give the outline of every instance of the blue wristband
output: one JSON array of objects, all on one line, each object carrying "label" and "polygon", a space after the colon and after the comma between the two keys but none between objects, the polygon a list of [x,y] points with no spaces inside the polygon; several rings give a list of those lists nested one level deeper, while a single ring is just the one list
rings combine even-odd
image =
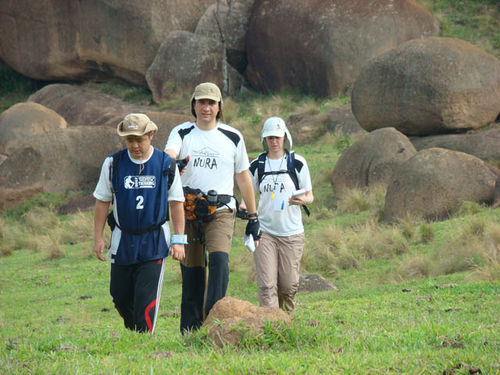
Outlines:
[{"label": "blue wristband", "polygon": [[188,244],[187,239],[187,235],[185,234],[172,234],[171,236],[171,240],[170,244],[172,245],[177,244],[187,245]]}]

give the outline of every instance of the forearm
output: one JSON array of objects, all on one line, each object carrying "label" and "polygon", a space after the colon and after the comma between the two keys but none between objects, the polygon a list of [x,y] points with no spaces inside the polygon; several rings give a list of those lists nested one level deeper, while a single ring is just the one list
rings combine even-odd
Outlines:
[{"label": "forearm", "polygon": [[171,158],[175,160],[177,157],[177,153],[172,149],[166,149],[165,151],[169,156],[170,154]]},{"label": "forearm", "polygon": [[247,170],[242,172],[236,175],[236,181],[240,190],[242,197],[242,199],[245,203],[246,208],[249,214],[256,213],[256,207],[255,196],[250,175]]},{"label": "forearm", "polygon": [[96,200],[94,218],[94,237],[95,241],[103,239],[103,233],[105,225],[107,220],[107,216],[109,211],[110,202],[106,202],[98,200]]},{"label": "forearm", "polygon": [[305,193],[305,204],[311,204],[314,200],[314,199],[313,195],[312,190],[310,190]]},{"label": "forearm", "polygon": [[174,234],[184,234],[185,228],[185,224],[184,209],[183,202],[177,201],[171,201],[169,202],[170,206],[170,209],[171,213],[172,223]]}]

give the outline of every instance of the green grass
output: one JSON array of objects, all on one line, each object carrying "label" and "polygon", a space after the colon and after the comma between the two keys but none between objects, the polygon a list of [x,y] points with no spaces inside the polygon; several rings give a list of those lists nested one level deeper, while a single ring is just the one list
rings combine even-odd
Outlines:
[{"label": "green grass", "polygon": [[441,31],[440,36],[457,38],[468,41],[500,59],[500,7],[497,0],[417,0],[434,14],[440,22]]},{"label": "green grass", "polygon": [[[299,294],[297,310],[288,326],[267,329],[262,335],[244,340],[240,346],[219,349],[209,342],[203,331],[184,338],[178,333],[180,293],[177,263],[168,259],[157,330],[154,336],[143,335],[125,330],[108,294],[108,265],[88,256],[85,250],[77,245],[66,247],[64,258],[48,261],[39,253],[20,250],[1,260],[0,275],[0,333],[1,339],[0,360],[4,374],[42,373],[82,373],[86,374],[135,373],[239,374],[244,373],[270,374],[345,373],[440,373],[462,362],[481,368],[482,373],[499,373],[498,353],[500,347],[498,305],[499,284],[490,282],[463,283],[463,275],[444,276],[399,284],[370,284],[356,285],[344,280],[339,291]],[[256,303],[254,284],[249,291],[245,285],[246,273],[241,265],[231,270],[230,295]],[[232,257],[244,256],[242,247],[236,245]],[[437,287],[443,284],[456,284],[448,287]]]},{"label": "green grass", "polygon": [[[500,208],[494,209],[466,203],[453,218],[445,221],[426,223],[411,218],[394,227],[378,222],[377,197],[368,193],[357,198],[366,200],[367,205],[347,205],[345,211],[338,210],[326,177],[340,154],[339,150],[320,143],[299,149],[312,167],[316,201],[311,205],[312,217],[305,219],[306,241],[302,273],[319,272],[337,286],[339,290],[297,295],[298,307],[288,325],[275,327],[269,325],[260,335],[243,337],[238,346],[219,348],[211,342],[205,329],[186,337],[179,335],[180,275],[178,263],[168,258],[156,334],[152,336],[126,331],[109,295],[109,264],[98,261],[92,254],[92,212],[71,214],[54,221],[52,205],[39,196],[22,215],[1,215],[0,236],[20,230],[19,242],[50,234],[59,250],[55,255],[51,247],[16,247],[0,260],[0,361],[3,372],[10,374],[45,373],[106,374],[110,373],[261,374],[372,373],[442,373],[464,363],[489,374],[499,373],[500,323],[498,313],[499,291]],[[230,260],[230,279],[228,295],[258,304],[252,255],[242,245],[244,222],[238,220]],[[486,244],[492,244],[491,259],[488,259]],[[457,373],[469,373],[465,366]]]}]

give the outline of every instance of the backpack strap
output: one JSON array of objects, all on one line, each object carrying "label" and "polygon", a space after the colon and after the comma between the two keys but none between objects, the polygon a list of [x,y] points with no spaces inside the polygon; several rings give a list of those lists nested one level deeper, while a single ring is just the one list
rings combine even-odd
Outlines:
[{"label": "backpack strap", "polygon": [[[288,152],[288,150],[286,150],[287,154],[287,164],[288,172],[291,178],[295,185],[297,191],[298,189],[299,191],[299,184],[298,180],[297,171],[300,171],[302,169],[303,163],[296,159],[295,158],[295,152],[293,151]],[[302,206],[307,216],[310,216],[310,211],[306,205],[302,205]]]},{"label": "backpack strap", "polygon": [[258,182],[259,184],[261,183],[264,176],[265,167],[265,163],[267,155],[267,152],[263,152],[265,153],[261,153],[258,157],[257,164]]},{"label": "backpack strap", "polygon": [[109,170],[109,176],[111,187],[112,193],[114,194],[115,192],[115,188],[114,190],[115,183],[117,183],[116,178],[117,180],[117,174],[113,173],[117,170],[118,164],[122,154],[125,150],[126,149],[122,149],[110,155],[112,158],[112,163],[110,163]]},{"label": "backpack strap", "polygon": [[294,151],[288,152],[290,151],[286,150],[287,158],[287,167],[288,173],[290,176],[295,186],[296,190],[299,190],[299,183],[298,181],[296,164],[295,153]]},{"label": "backpack strap", "polygon": [[168,176],[168,184],[167,189],[171,189],[170,188],[175,178],[175,172],[176,164],[171,158],[170,162],[169,167],[163,171],[163,174]]}]

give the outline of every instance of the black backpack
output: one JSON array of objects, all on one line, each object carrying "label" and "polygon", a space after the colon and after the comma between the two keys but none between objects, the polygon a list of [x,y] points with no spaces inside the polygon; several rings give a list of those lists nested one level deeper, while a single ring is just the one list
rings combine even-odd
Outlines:
[{"label": "black backpack", "polygon": [[[298,169],[299,173],[303,165],[299,160],[295,159],[295,152],[286,150],[287,160],[287,171],[275,171],[265,172],[265,161],[267,156],[267,152],[261,153],[258,157],[257,171],[258,175],[258,183],[260,184],[265,176],[270,175],[274,175],[279,174],[288,173],[293,182],[295,186],[296,190],[299,190],[299,184],[297,174]],[[302,205],[307,216],[310,216],[310,211],[306,205]]]}]

